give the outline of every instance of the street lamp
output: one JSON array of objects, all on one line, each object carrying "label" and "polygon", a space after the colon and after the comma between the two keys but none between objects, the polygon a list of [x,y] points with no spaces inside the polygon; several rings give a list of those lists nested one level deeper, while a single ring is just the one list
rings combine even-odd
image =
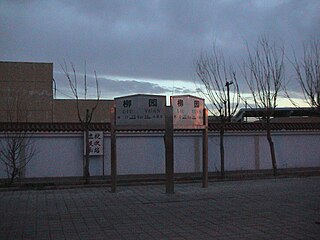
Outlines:
[{"label": "street lamp", "polygon": [[233,84],[233,81],[226,81],[225,87],[226,85],[227,89],[227,94],[228,110],[228,120],[231,121],[231,117],[230,104],[230,91],[229,86]]}]

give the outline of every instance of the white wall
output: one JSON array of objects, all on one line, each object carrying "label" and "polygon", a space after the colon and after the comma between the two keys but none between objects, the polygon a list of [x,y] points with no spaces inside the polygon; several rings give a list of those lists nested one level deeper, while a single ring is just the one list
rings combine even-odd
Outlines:
[{"label": "white wall", "polygon": [[159,135],[155,135],[151,137],[145,135],[137,136],[120,135],[117,139],[117,160],[118,174],[151,174],[164,173],[165,166],[164,163],[165,158],[164,143],[163,136]]},{"label": "white wall", "polygon": [[27,166],[26,171],[26,177],[54,177],[77,176],[82,175],[82,169],[83,143],[82,139],[76,135],[68,134],[70,135],[61,134],[59,137],[59,134],[50,135],[42,136],[38,134],[33,136],[37,152],[35,156]]},{"label": "white wall", "polygon": [[279,168],[287,168],[310,167],[320,167],[320,133],[309,133],[302,135],[297,135],[288,133],[286,134],[279,134],[274,137],[276,153],[278,158],[278,164]]},{"label": "white wall", "polygon": [[174,168],[175,172],[202,172],[202,139],[201,135],[195,134],[191,134],[187,135],[183,134],[177,134],[174,140]]},{"label": "white wall", "polygon": [[[38,152],[26,168],[26,177],[51,177],[82,176],[83,152],[83,133],[38,133],[31,136]],[[165,172],[165,159],[164,138],[162,134],[152,134],[122,133],[117,136],[117,158],[118,174],[156,174]],[[272,169],[268,144],[264,132],[236,132],[225,134],[225,170],[239,170]],[[287,132],[281,131],[273,134],[278,164],[278,168],[320,167],[320,132]],[[174,144],[175,172],[179,173],[188,172],[202,172],[202,135],[195,133],[177,133],[175,137]],[[104,162],[104,175],[110,175],[110,135],[104,134],[104,156],[92,157],[90,163],[90,175],[102,175]],[[213,172],[220,169],[219,134],[215,133],[209,133],[209,171]],[[4,166],[0,163],[0,178],[6,178]]]}]

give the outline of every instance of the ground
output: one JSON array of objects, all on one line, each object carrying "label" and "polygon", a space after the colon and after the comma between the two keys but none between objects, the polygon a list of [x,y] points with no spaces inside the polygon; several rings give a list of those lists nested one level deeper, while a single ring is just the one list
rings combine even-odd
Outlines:
[{"label": "ground", "polygon": [[118,193],[111,193],[109,187],[95,187],[49,190],[0,191],[0,239],[169,239],[319,239],[320,233],[320,177],[312,177],[264,179],[241,181],[210,182],[208,188],[201,188],[201,183],[175,184],[175,194],[166,194],[164,185],[130,186],[118,187]]}]

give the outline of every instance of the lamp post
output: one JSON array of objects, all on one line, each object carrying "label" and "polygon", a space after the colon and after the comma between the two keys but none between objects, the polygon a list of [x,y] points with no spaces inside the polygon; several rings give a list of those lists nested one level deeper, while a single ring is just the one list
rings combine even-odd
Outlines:
[{"label": "lamp post", "polygon": [[233,81],[226,81],[225,87],[226,85],[227,89],[227,95],[228,111],[228,121],[231,121],[231,116],[230,118],[231,113],[230,108],[230,88],[229,86],[233,84]]}]

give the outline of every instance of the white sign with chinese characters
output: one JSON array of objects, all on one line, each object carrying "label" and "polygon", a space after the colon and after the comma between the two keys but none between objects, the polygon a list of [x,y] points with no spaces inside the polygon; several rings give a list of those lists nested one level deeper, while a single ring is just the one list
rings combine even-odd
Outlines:
[{"label": "white sign with chinese characters", "polygon": [[116,124],[117,128],[132,129],[164,128],[165,120],[165,111],[166,97],[157,95],[145,95],[140,94],[136,95],[128,96],[117,98],[115,98],[116,114]]},{"label": "white sign with chinese characters", "polygon": [[[103,155],[103,132],[101,131],[89,131],[89,155],[92,156],[98,156]],[[84,137],[84,150],[85,152],[86,144],[85,135]]]},{"label": "white sign with chinese characters", "polygon": [[204,99],[196,97],[189,95],[182,95],[180,96],[171,96],[170,99],[171,105],[173,108],[173,120],[174,128],[178,128],[183,129],[183,128],[190,129],[194,129],[203,128],[204,126],[203,115],[204,103]]}]

